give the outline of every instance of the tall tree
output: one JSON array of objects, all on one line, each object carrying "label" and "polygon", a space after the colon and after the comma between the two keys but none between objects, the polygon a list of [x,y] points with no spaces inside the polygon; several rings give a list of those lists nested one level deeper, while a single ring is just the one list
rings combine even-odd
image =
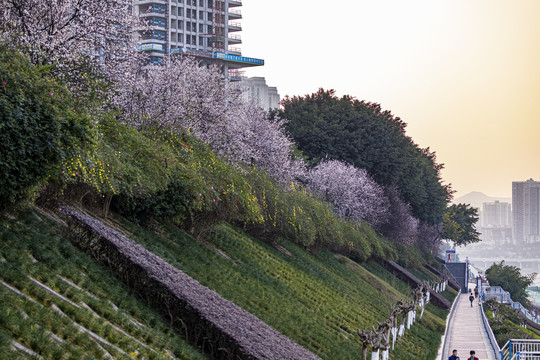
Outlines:
[{"label": "tall tree", "polygon": [[405,133],[406,124],[399,118],[384,110],[377,104],[357,100],[350,96],[337,97],[334,90],[320,90],[316,93],[302,97],[285,98],[282,103],[284,108],[279,114],[288,121],[286,128],[297,144],[299,149],[315,163],[327,158],[343,161],[364,169],[380,184],[386,187],[396,186],[403,201],[411,205],[413,216],[431,225],[440,223],[451,195],[449,186],[442,184],[440,172],[442,165],[436,163],[435,154],[428,149],[422,149],[411,140]]},{"label": "tall tree", "polygon": [[476,230],[475,225],[479,218],[477,209],[467,204],[454,204],[448,207],[444,215],[443,228],[443,238],[454,242],[457,246],[475,243],[481,241],[479,237],[480,233]]},{"label": "tall tree", "polygon": [[512,300],[522,303],[526,307],[530,308],[530,302],[527,297],[526,289],[533,283],[536,277],[536,273],[529,275],[522,275],[520,269],[514,266],[506,265],[504,260],[499,263],[492,264],[486,271],[486,276],[491,286],[500,286],[511,294]]}]

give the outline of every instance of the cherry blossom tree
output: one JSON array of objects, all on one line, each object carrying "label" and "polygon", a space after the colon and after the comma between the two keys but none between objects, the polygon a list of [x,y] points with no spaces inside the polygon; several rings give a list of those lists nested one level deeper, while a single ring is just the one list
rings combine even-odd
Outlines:
[{"label": "cherry blossom tree", "polygon": [[304,174],[304,161],[293,159],[292,152],[294,144],[283,129],[285,122],[280,119],[272,119],[267,112],[242,99],[241,94],[225,79],[217,66],[206,67],[199,64],[195,59],[188,57],[168,58],[160,65],[139,66],[119,84],[117,95],[114,99],[114,104],[118,107],[125,122],[139,129],[158,128],[166,128],[170,130],[191,133],[207,143],[216,151],[233,162],[256,166],[269,171],[270,175],[280,182],[287,183]]},{"label": "cherry blossom tree", "polygon": [[197,61],[190,57],[165,59],[161,65],[148,65],[140,64],[132,68],[129,75],[119,81],[117,93],[113,100],[114,105],[122,109],[122,116],[125,122],[139,129],[152,128],[165,128],[203,133],[214,124],[223,123],[228,111],[228,103],[234,101],[235,95],[227,86],[218,68],[214,67],[201,67]]},{"label": "cherry blossom tree", "polygon": [[413,245],[417,239],[418,234],[419,220],[414,217],[412,213],[412,207],[401,199],[398,188],[394,186],[390,186],[385,189],[385,194],[389,202],[389,214],[386,222],[379,224],[378,229],[387,237],[397,243],[401,243],[407,245]]},{"label": "cherry blossom tree", "polygon": [[[235,153],[229,153],[227,155],[243,163],[256,165],[259,168],[268,170],[271,176],[278,181],[285,184],[305,176],[305,162],[301,159],[295,159],[292,154],[294,146],[294,143],[286,133],[284,129],[286,121],[277,117],[271,117],[268,112],[252,103],[241,101],[237,104],[235,113],[231,114],[234,118],[230,120],[240,126],[234,132],[241,135],[242,151]],[[214,136],[220,135],[214,132]]]},{"label": "cherry blossom tree", "polygon": [[90,71],[98,69],[100,76],[113,80],[124,77],[135,58],[142,54],[136,51],[136,29],[141,26],[139,19],[132,14],[130,0],[2,0],[0,12],[0,38],[19,51],[29,55],[33,63],[54,64],[57,73],[71,80],[90,76]]},{"label": "cherry blossom tree", "polygon": [[333,204],[338,214],[344,217],[359,220],[363,220],[375,225],[385,222],[388,214],[388,201],[385,196],[383,188],[374,181],[364,169],[360,169],[337,160],[325,160],[308,172],[307,179],[307,186],[314,193]]}]

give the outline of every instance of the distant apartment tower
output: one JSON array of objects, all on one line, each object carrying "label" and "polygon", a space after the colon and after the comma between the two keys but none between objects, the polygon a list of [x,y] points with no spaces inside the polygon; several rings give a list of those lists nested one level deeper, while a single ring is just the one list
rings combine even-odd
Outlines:
[{"label": "distant apartment tower", "polygon": [[493,202],[487,202],[482,205],[481,219],[480,236],[483,242],[490,243],[494,245],[501,245],[512,241],[512,212],[511,203],[495,201]]},{"label": "distant apartment tower", "polygon": [[513,219],[513,237],[516,244],[534,243],[540,241],[540,182],[530,179],[526,181],[512,183],[512,197]]},{"label": "distant apartment tower", "polygon": [[244,98],[258,105],[265,110],[278,109],[280,106],[280,96],[276,87],[271,87],[266,84],[266,79],[263,77],[242,77],[241,82],[241,88]]},{"label": "distant apartment tower", "polygon": [[489,202],[483,203],[482,220],[482,225],[485,227],[510,227],[512,223],[512,212],[510,203],[504,202],[495,201],[493,202]]},{"label": "distant apartment tower", "polygon": [[242,56],[239,46],[242,42],[239,33],[242,29],[241,24],[237,21],[243,18],[238,8],[242,5],[242,0],[133,0],[133,12],[145,20],[150,28],[139,31],[140,50],[148,52],[150,61],[157,64],[166,56],[175,56],[190,55],[195,57],[205,64],[217,64],[222,67],[224,75],[232,80],[240,80],[241,73],[239,69],[250,66],[259,66],[264,65],[264,60]]}]

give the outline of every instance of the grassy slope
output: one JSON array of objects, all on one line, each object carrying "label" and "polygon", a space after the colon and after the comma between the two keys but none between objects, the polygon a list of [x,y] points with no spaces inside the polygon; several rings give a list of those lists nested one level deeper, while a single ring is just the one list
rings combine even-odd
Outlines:
[{"label": "grassy slope", "polygon": [[[213,290],[251,312],[276,329],[325,359],[357,359],[361,350],[355,331],[359,328],[369,327],[387,318],[392,303],[409,295],[411,289],[377,264],[367,264],[365,268],[349,260],[324,251],[318,254],[311,254],[289,242],[282,243],[282,250],[246,235],[241,230],[229,225],[223,225],[207,237],[209,242],[206,246],[187,235],[173,226],[165,225],[158,227],[155,232],[150,232],[124,220],[118,219],[123,229],[135,240]],[[420,323],[415,325],[393,352],[392,359],[422,359],[431,360],[435,358],[447,313],[428,304],[428,309]]]},{"label": "grassy slope", "polygon": [[[0,285],[0,358],[5,359],[23,358],[26,354],[11,349],[11,340],[15,341],[31,349],[46,359],[101,359],[106,352],[116,359],[132,358],[159,359],[175,358],[186,359],[205,359],[196,350],[188,346],[177,334],[173,332],[157,313],[131,295],[128,289],[104,268],[87,255],[82,253],[59,235],[58,225],[39,213],[29,212],[14,220],[0,220],[0,279],[36,300],[37,304]],[[78,331],[73,320],[95,333],[115,346],[105,345],[96,341],[86,333]],[[52,294],[31,281],[27,274],[45,284],[80,307],[74,306]],[[56,306],[69,317],[63,317],[53,310]],[[112,324],[131,335],[127,336],[114,328]],[[76,284],[80,289],[62,280],[59,276]],[[134,338],[155,350],[151,350],[138,343]],[[55,341],[51,333],[61,338]],[[85,304],[93,311],[80,306]]]}]

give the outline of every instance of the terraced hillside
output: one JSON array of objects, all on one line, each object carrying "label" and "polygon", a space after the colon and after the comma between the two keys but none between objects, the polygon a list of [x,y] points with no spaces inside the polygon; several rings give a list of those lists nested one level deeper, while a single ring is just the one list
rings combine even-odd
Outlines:
[{"label": "terraced hillside", "polygon": [[187,345],[184,340],[169,327],[157,313],[132,295],[128,289],[105,268],[74,247],[63,237],[57,225],[41,213],[29,212],[16,219],[0,221],[0,359],[40,358],[54,359],[205,359],[195,349]]},{"label": "terraced hillside", "polygon": [[[395,301],[409,297],[411,289],[389,272],[376,263],[360,265],[346,258],[324,251],[316,254],[310,253],[292,243],[286,241],[273,246],[247,235],[238,228],[227,224],[217,227],[214,232],[208,235],[205,243],[194,239],[172,225],[155,225],[153,231],[146,230],[123,219],[117,217],[113,225],[135,240],[200,282],[245,309],[293,340],[324,359],[357,359],[361,349],[355,329],[373,326],[387,318]],[[447,313],[430,304],[421,321],[414,326],[391,354],[393,359],[422,359],[431,360],[435,358],[445,323]],[[451,300],[457,293],[449,288],[443,295]]]},{"label": "terraced hillside", "polygon": [[[358,359],[361,349],[355,329],[371,326],[386,319],[394,302],[410,295],[410,288],[374,261],[360,265],[348,259],[325,251],[313,254],[289,242],[271,245],[249,236],[231,225],[221,225],[201,243],[170,224],[154,224],[151,231],[115,216],[109,223],[171,264],[256,316],[277,330],[324,359]],[[61,234],[66,230],[40,213],[30,212],[17,219],[2,221],[0,248],[0,301],[8,305],[0,309],[0,353],[30,357],[30,351],[49,359],[132,358],[159,359],[163,358],[202,359],[202,355],[188,345],[152,310],[131,295],[129,291],[103,267],[71,245]],[[391,359],[434,359],[444,327],[445,312],[429,304],[422,320],[416,323],[391,353]],[[456,294],[450,288],[443,296],[452,299]],[[421,270],[426,277],[434,277],[431,273]]]}]

